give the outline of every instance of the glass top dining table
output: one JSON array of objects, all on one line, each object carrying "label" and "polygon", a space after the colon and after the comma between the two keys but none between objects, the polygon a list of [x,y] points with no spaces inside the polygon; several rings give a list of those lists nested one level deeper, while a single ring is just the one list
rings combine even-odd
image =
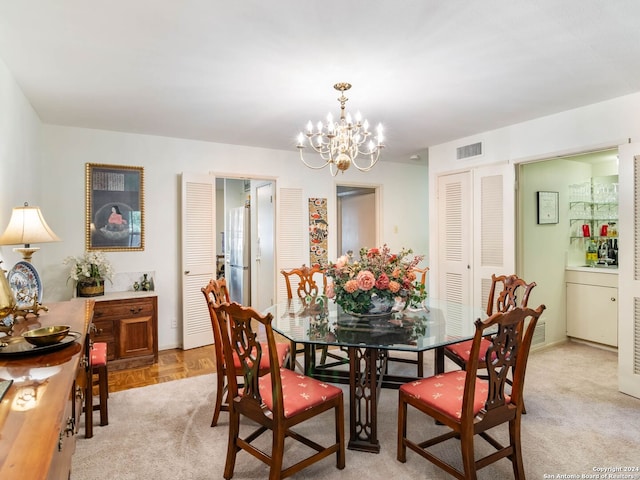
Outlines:
[{"label": "glass top dining table", "polygon": [[[475,330],[474,321],[487,315],[481,308],[467,306],[454,302],[428,298],[421,308],[368,317],[356,316],[343,311],[340,306],[325,297],[309,297],[305,299],[292,299],[271,306],[264,312],[273,314],[272,328],[294,344],[304,344],[304,374],[332,383],[348,383],[350,390],[350,438],[348,447],[351,449],[378,453],[380,448],[377,436],[377,400],[381,388],[395,388],[417,377],[404,372],[400,375],[389,373],[388,364],[391,352],[406,352],[403,358],[417,357],[419,352],[434,350],[434,374],[444,372],[444,346],[472,339]],[[318,347],[347,351],[344,362],[332,362],[328,364],[318,364],[316,354]]]}]

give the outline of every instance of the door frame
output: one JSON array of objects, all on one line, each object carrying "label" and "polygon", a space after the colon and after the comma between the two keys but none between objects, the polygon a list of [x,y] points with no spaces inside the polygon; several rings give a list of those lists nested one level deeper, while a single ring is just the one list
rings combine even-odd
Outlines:
[{"label": "door frame", "polygon": [[[336,231],[335,246],[337,254],[334,257],[344,254],[340,250],[341,246],[342,226],[342,221],[340,209],[340,199],[338,193],[340,187],[352,188],[357,190],[360,189],[373,190],[374,196],[374,205],[375,213],[374,215],[376,224],[374,229],[375,235],[375,246],[380,246],[381,230],[383,224],[381,204],[382,190],[382,185],[378,184],[372,184],[353,182],[338,182],[336,181],[334,185],[335,212],[336,218]],[[353,253],[357,255],[358,251]]]},{"label": "door frame", "polygon": [[[251,188],[250,195],[252,199],[257,198],[256,192],[257,186],[255,182],[272,183],[274,201],[277,194],[277,177],[264,175],[217,172],[210,172],[208,173],[220,179],[243,180],[247,180],[251,181]],[[255,208],[255,202],[250,202],[251,224],[251,265],[254,266],[256,262],[256,242],[255,235],[257,235],[257,227],[255,223],[257,218]],[[274,231],[274,247],[273,258],[277,259],[277,241],[278,235],[276,217],[277,219],[277,206],[274,202],[273,233]],[[277,277],[276,273],[277,267],[274,261],[274,269],[272,277],[274,293],[275,296]],[[253,306],[257,300],[254,296],[256,291],[253,284],[254,280],[252,275],[251,303]],[[225,223],[226,221],[226,209],[225,211]]]}]

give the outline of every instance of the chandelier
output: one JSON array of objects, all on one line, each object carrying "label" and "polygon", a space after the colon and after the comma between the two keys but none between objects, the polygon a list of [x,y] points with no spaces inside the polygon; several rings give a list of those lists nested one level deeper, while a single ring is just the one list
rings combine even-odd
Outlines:
[{"label": "chandelier", "polygon": [[[327,123],[318,122],[315,131],[310,120],[304,133],[300,132],[297,145],[302,162],[310,169],[322,169],[328,165],[332,176],[336,176],[339,171],[344,172],[352,165],[361,171],[369,171],[377,162],[381,151],[384,147],[381,124],[376,129],[376,136],[372,138],[372,134],[369,130],[369,124],[367,120],[362,121],[360,113],[356,113],[355,123],[350,114],[345,114],[345,104],[348,99],[343,93],[351,88],[351,83],[336,83],[333,88],[342,93],[338,100],[340,104],[340,122],[334,122],[331,114],[327,115]],[[304,159],[303,152],[305,148],[305,136],[308,140],[309,146],[318,153],[324,163],[315,165],[310,164]],[[355,161],[359,155],[369,157],[366,165],[360,165]]]}]

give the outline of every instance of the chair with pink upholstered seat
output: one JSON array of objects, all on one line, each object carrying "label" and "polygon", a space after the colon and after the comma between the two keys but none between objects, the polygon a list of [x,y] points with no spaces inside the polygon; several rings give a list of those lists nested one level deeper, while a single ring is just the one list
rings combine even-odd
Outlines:
[{"label": "chair with pink upholstered seat", "polygon": [[[294,299],[294,290],[298,299],[304,302],[318,297],[324,294],[327,287],[327,278],[324,271],[320,266],[316,265],[309,267],[303,264],[301,267],[288,270],[280,270],[285,280],[288,300]],[[347,351],[342,351],[342,354],[331,352],[327,346],[323,346],[321,349],[320,365],[324,365],[326,369],[337,365],[348,363]],[[291,351],[289,369],[295,370],[296,365],[300,371],[304,371],[303,367],[296,359],[298,353],[304,354],[304,348],[298,348],[297,343],[291,340]],[[326,364],[327,357],[330,357],[338,361],[330,364]]]},{"label": "chair with pink upholstered seat", "polygon": [[[220,412],[229,410],[227,398],[228,384],[228,370],[224,356],[222,336],[223,331],[215,315],[214,309],[214,305],[229,302],[229,296],[225,278],[217,279],[212,279],[206,286],[201,289],[206,299],[210,316],[212,326],[214,342],[214,350],[216,366],[216,383],[217,383],[215,404],[211,427],[216,426],[217,424]],[[288,359],[289,351],[289,344],[280,342],[276,346],[278,353],[278,358],[280,365]],[[265,355],[263,362],[260,367],[260,373],[263,374],[269,371],[268,361],[269,357]],[[237,357],[233,357],[235,362],[239,365]]]},{"label": "chair with pink upholstered seat", "polygon": [[[495,273],[492,277],[492,283],[488,299],[486,314],[490,316],[495,312],[505,312],[516,307],[527,307],[529,296],[536,283],[532,282],[528,284],[516,275],[504,275],[496,276]],[[467,341],[447,346],[444,350],[445,356],[454,362],[464,370],[469,360],[472,341]],[[480,359],[480,369],[485,368],[483,359],[490,342],[484,338],[479,351]]]},{"label": "chair with pink upholstered seat", "polygon": [[[538,320],[546,306],[542,305],[535,310],[527,308],[512,308],[505,313],[499,311],[484,321],[477,320],[468,363],[465,371],[452,371],[407,383],[399,388],[397,451],[397,460],[403,463],[407,461],[406,452],[408,448],[460,480],[477,479],[477,470],[506,457],[511,461],[515,479],[525,479],[520,437],[522,412],[524,405],[522,395],[527,361],[534,330]],[[407,423],[408,406],[433,418],[442,425],[435,428],[442,430],[435,437],[420,441],[409,439],[424,436]],[[462,458],[462,470],[444,459],[451,450],[440,444],[451,439],[459,439]],[[498,332],[492,336],[483,360],[486,366],[488,380],[480,379],[477,374],[480,364],[481,345],[487,329],[497,328]],[[477,460],[474,442],[477,434],[493,447],[491,453]],[[504,446],[489,430],[504,423],[508,424],[508,445]],[[509,372],[513,372],[513,380],[510,392],[505,391]],[[411,425],[416,425],[413,415]]]},{"label": "chair with pink upholstered seat", "polygon": [[[214,310],[223,330],[229,330],[230,336],[222,336],[226,358],[236,355],[240,362],[240,367],[232,362],[228,366],[230,405],[230,433],[224,475],[225,480],[233,476],[238,451],[244,450],[268,465],[270,470],[269,479],[274,480],[287,477],[335,453],[337,469],[343,469],[345,464],[344,419],[343,393],[340,388],[303,375],[286,368],[278,366],[275,335],[271,325],[272,314],[262,315],[253,309],[234,303],[226,303],[214,306]],[[324,413],[328,415],[332,410],[336,441],[326,447],[292,429],[300,424]],[[285,440],[298,441],[313,450],[313,454],[306,456],[300,451],[301,458],[288,459],[285,466]],[[271,432],[271,452],[265,452],[262,446],[256,447],[252,442],[266,432]],[[258,366],[266,354],[270,357],[268,375],[258,376]],[[266,334],[268,350],[264,349],[256,337],[258,328]],[[259,427],[241,421],[242,416],[257,423]],[[244,387],[239,388],[236,378],[243,377]],[[247,436],[241,436],[245,428],[251,431]]]},{"label": "chair with pink upholstered seat", "polygon": [[[536,285],[536,282],[527,283],[516,275],[503,275],[497,276],[492,273],[492,282],[490,292],[488,297],[486,314],[490,316],[495,312],[505,312],[513,308],[519,307],[523,308],[527,306],[530,293]],[[446,346],[444,350],[445,356],[465,370],[468,363],[472,344],[471,340]],[[479,370],[486,368],[484,360],[486,351],[490,344],[489,340],[483,338],[479,352]],[[507,383],[511,384],[511,380],[507,378]],[[526,413],[526,408],[523,408],[523,412]]]},{"label": "chair with pink upholstered seat", "polygon": [[[84,410],[85,414],[85,438],[92,438],[93,434],[93,412],[99,410],[100,414],[100,426],[108,425],[108,377],[107,354],[107,342],[93,342],[88,335],[88,345],[89,351],[87,357],[88,360]],[[94,404],[94,398],[93,387],[98,386],[98,404]]]}]

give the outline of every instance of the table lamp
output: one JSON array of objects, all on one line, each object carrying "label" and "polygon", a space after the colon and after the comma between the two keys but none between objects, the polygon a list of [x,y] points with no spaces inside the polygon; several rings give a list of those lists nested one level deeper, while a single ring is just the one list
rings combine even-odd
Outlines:
[{"label": "table lamp", "polygon": [[59,241],[61,240],[50,228],[43,217],[39,207],[30,207],[26,201],[24,207],[14,207],[8,226],[0,238],[0,245],[12,245],[23,244],[25,247],[17,247],[12,250],[21,253],[25,261],[30,262],[33,254],[40,248],[31,246],[32,243],[45,243]]}]

